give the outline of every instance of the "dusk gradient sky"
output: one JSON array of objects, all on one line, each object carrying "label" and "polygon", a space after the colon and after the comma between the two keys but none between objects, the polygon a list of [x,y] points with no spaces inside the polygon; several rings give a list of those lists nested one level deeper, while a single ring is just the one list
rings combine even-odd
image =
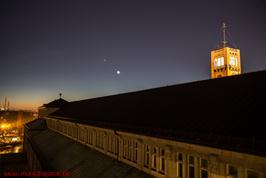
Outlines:
[{"label": "dusk gradient sky", "polygon": [[[228,26],[232,44],[241,50],[242,69],[244,73],[266,69],[266,5],[265,0],[149,0],[97,0],[93,1],[69,0],[0,0],[0,101],[2,105],[6,95],[13,109],[34,109],[43,104],[58,98],[58,93],[63,92],[63,98],[69,101],[84,99],[158,87],[208,79],[210,78],[210,51],[216,47],[221,39],[221,23],[226,22]],[[117,70],[121,71],[119,76]]]}]

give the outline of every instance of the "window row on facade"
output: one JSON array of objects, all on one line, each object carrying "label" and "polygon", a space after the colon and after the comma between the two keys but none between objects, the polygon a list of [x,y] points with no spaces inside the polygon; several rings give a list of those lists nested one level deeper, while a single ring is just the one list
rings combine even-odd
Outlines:
[{"label": "window row on facade", "polygon": [[[215,58],[214,61],[214,67],[216,68],[217,67],[224,66],[225,65],[224,58],[225,57],[218,57],[220,58]],[[238,61],[236,57],[234,56],[230,56],[229,61],[230,66],[238,66]]]},{"label": "window row on facade", "polygon": [[[47,124],[49,128],[53,129],[67,136],[78,140],[78,141],[102,151],[117,157],[120,156],[124,160],[128,161],[137,166],[141,164],[142,156],[142,150],[144,145],[142,144],[136,139],[131,138],[127,136],[119,136],[105,131],[101,131],[97,129],[80,127],[74,124],[66,124],[59,121],[53,120],[47,120]],[[149,155],[145,159],[145,167],[152,170],[152,171],[157,172],[162,175],[166,174],[165,173],[166,167],[165,150],[157,146],[145,144],[145,156]]]},{"label": "window row on facade", "polygon": [[[47,122],[48,127],[55,130],[80,142],[111,156],[115,157],[124,162],[134,166],[138,168],[144,167],[143,171],[147,170],[154,172],[162,177],[168,174],[167,169],[169,170],[170,160],[174,159],[174,173],[172,174],[176,178],[210,178],[210,163],[208,159],[195,156],[191,155],[187,153],[175,152],[166,154],[167,150],[164,146],[151,143],[147,143],[144,141],[140,141],[137,139],[129,136],[121,135],[116,134],[114,131],[109,131],[102,129],[95,128],[86,126],[84,127],[74,123],[61,122],[57,120],[48,119]],[[238,171],[237,167],[232,165],[228,164],[226,168],[226,176],[232,178],[239,178]],[[246,178],[260,178],[259,175],[256,171],[246,169]],[[174,158],[170,157],[174,154]]]}]

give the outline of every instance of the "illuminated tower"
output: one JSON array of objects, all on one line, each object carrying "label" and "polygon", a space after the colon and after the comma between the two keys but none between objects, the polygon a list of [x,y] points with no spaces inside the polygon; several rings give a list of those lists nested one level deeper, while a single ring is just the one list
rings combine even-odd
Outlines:
[{"label": "illuminated tower", "polygon": [[224,77],[228,76],[241,74],[240,52],[240,51],[241,50],[229,47],[228,48],[228,43],[226,40],[226,26],[224,22],[222,28],[223,36],[222,47],[219,48],[215,50],[211,51],[211,77],[214,78]]}]

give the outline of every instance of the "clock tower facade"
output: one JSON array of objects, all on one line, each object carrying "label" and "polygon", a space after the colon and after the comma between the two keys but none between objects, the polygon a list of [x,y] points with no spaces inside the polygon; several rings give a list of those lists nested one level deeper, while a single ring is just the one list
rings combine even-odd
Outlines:
[{"label": "clock tower facade", "polygon": [[240,55],[240,51],[241,50],[229,47],[228,47],[226,39],[226,34],[225,36],[226,31],[226,27],[224,23],[223,24],[223,38],[222,45],[223,45],[221,48],[211,51],[211,78],[217,78],[235,75],[241,74],[241,68]]}]

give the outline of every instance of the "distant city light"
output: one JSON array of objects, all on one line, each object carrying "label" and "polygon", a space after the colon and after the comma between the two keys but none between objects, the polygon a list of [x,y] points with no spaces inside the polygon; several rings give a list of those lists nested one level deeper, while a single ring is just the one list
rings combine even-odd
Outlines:
[{"label": "distant city light", "polygon": [[11,125],[9,124],[1,124],[0,128],[2,129],[6,129],[10,128]]},{"label": "distant city light", "polygon": [[21,149],[21,146],[18,147],[18,146],[14,148],[14,153],[19,153]]},{"label": "distant city light", "polygon": [[[0,122],[0,145],[1,149],[0,150],[0,154],[18,153],[23,151],[23,125],[28,122],[29,122],[37,117],[37,113],[34,113],[30,111],[19,111],[9,110],[5,111],[5,109],[3,113],[3,111],[1,111]],[[12,119],[15,115],[16,120]],[[1,107],[0,105],[0,111],[1,109],[2,105]],[[1,100],[0,103],[1,105]]]},{"label": "distant city light", "polygon": [[13,141],[18,141],[18,138],[17,137],[13,137],[12,140]]}]

